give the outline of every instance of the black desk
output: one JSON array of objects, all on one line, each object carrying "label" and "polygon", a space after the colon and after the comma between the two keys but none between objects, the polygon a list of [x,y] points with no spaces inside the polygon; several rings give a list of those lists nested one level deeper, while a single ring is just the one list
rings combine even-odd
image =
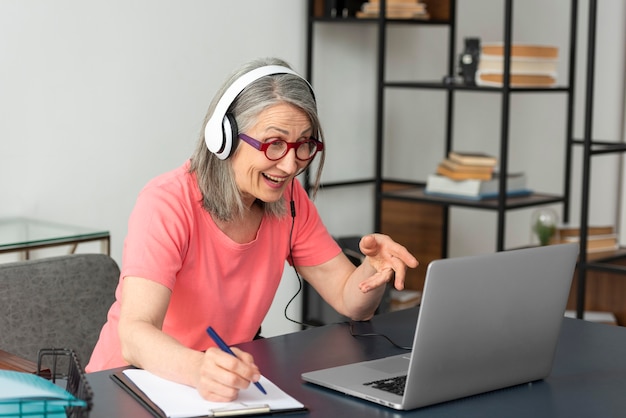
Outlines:
[{"label": "black desk", "polygon": [[[300,374],[305,371],[403,352],[381,337],[351,337],[347,324],[336,324],[243,344],[241,348],[253,354],[263,374],[284,390],[309,407],[309,413],[298,416],[325,417],[510,417],[616,417],[626,415],[626,328],[587,322],[565,317],[552,374],[546,380],[406,412],[397,411],[346,396],[302,382]],[[150,417],[149,413],[110,379],[111,370],[87,375],[94,391],[94,407],[89,417]],[[385,334],[401,345],[411,345],[417,313],[416,308],[377,316],[371,322],[358,324],[355,333],[376,332]]]}]

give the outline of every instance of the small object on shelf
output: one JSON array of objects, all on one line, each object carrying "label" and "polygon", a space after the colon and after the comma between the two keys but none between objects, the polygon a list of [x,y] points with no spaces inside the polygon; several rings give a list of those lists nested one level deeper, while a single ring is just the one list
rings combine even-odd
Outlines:
[{"label": "small object on shelf", "polygon": [[463,79],[461,76],[449,75],[445,75],[442,79],[442,83],[446,85],[462,85],[463,83]]},{"label": "small object on shelf", "polygon": [[324,5],[325,9],[324,12],[326,17],[336,18],[341,17],[343,8],[343,0],[325,0]]},{"label": "small object on shelf", "polygon": [[466,37],[464,40],[465,47],[459,58],[459,74],[462,78],[464,84],[472,86],[476,84],[475,80],[480,58],[480,38],[470,37]]},{"label": "small object on shelf", "polygon": [[337,18],[341,18],[354,17],[361,7],[365,0],[324,0],[324,14],[326,17]]},{"label": "small object on shelf", "polygon": [[486,153],[478,152],[452,151],[450,151],[448,157],[451,161],[460,163],[461,164],[472,165],[489,166],[493,167],[497,162],[496,157]]},{"label": "small object on shelf", "polygon": [[557,213],[553,209],[547,208],[542,208],[534,211],[531,220],[531,225],[532,231],[538,239],[541,246],[550,244],[554,237],[557,231],[558,217]]}]

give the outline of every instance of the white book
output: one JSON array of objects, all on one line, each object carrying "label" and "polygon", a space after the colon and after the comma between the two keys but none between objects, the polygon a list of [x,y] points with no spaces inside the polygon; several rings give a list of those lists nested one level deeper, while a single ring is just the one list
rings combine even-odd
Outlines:
[{"label": "white book", "polygon": [[[442,175],[434,174],[430,174],[427,180],[425,192],[429,194],[443,195],[453,197],[460,197],[478,200],[498,197],[500,177],[497,174],[490,180],[466,179],[468,180],[454,180]],[[532,193],[527,189],[526,182],[526,176],[522,173],[510,173],[507,179],[507,195],[524,195]]]},{"label": "white book", "polygon": [[[557,79],[555,74],[550,74],[510,73],[510,87],[556,87]],[[493,71],[489,71],[477,70],[475,77],[476,86],[499,87],[503,86],[504,80],[504,76],[501,72]]]},{"label": "white book", "polygon": [[[550,75],[556,78],[557,74],[557,61],[552,59],[534,58],[530,57],[530,58],[525,57],[523,58],[511,58],[510,63],[510,70],[511,74],[539,74]],[[478,66],[478,71],[485,73],[503,73],[504,67],[504,58],[501,56],[485,55],[481,55]]]},{"label": "white book", "polygon": [[[557,80],[558,47],[548,45],[514,44],[511,46],[510,67],[510,86],[515,87],[555,87]],[[503,83],[504,57],[504,45],[500,43],[491,43],[482,45],[478,66],[475,79],[477,85],[482,86],[501,87]]]}]

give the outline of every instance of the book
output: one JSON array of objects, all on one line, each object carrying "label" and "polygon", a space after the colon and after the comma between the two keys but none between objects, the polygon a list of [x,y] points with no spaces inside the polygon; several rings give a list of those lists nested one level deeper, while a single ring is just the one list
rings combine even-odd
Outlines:
[{"label": "book", "polygon": [[485,153],[479,152],[454,151],[450,151],[448,157],[451,161],[456,162],[462,164],[469,165],[488,166],[492,167],[496,165],[497,161],[496,157]]},{"label": "book", "polygon": [[[511,58],[524,57],[548,59],[557,60],[560,53],[558,47],[550,45],[528,44],[511,44]],[[504,56],[504,44],[500,42],[495,42],[493,43],[483,43],[481,46],[481,54],[493,56]]]},{"label": "book", "polygon": [[[457,181],[441,175],[433,174],[428,177],[424,193],[449,197],[463,198],[475,200],[494,198],[498,197],[500,176],[496,174],[489,180],[470,179]],[[512,173],[507,176],[507,195],[512,196],[528,195],[532,192],[526,186],[526,176],[522,173]]]},{"label": "book", "polygon": [[[407,19],[426,20],[430,18],[430,15],[426,12],[419,12],[408,10],[404,10],[388,9],[385,16],[389,19]],[[372,12],[356,11],[356,18],[376,18],[380,15],[378,12]]]},{"label": "book", "polygon": [[[587,243],[586,247],[588,253],[608,251],[613,251],[619,248],[618,236],[615,234],[607,234],[605,235],[589,235],[587,238]],[[560,240],[561,243],[575,243],[580,242],[580,237],[565,237]]]},{"label": "book", "polygon": [[[557,72],[557,61],[548,59],[534,58],[511,58],[510,63],[510,70],[511,74],[544,74],[556,76]],[[503,73],[504,67],[504,57],[500,56],[480,55],[479,62],[477,70],[483,73]]]},{"label": "book", "polygon": [[[554,75],[546,74],[510,74],[510,87],[552,87],[556,85],[556,78]],[[477,70],[476,75],[476,84],[480,86],[501,87],[504,82],[504,75],[500,72],[490,72]]]},{"label": "book", "polygon": [[[425,12],[426,8],[425,4],[417,2],[396,3],[392,2],[387,2],[386,7],[386,11],[393,10],[407,10],[419,12]],[[380,4],[376,2],[367,2],[363,4],[361,10],[365,12],[373,12],[378,13],[380,10]]]},{"label": "book", "polygon": [[471,173],[480,173],[482,174],[487,173],[492,174],[494,171],[494,166],[481,165],[463,164],[446,158],[440,162],[440,164],[451,170],[462,172]]},{"label": "book", "polygon": [[[616,234],[615,227],[611,225],[587,225],[587,232],[588,236],[597,235],[601,235]],[[562,225],[557,228],[558,235],[560,238],[573,237],[580,237],[580,227],[571,225]]]},{"label": "book", "polygon": [[437,168],[436,173],[447,177],[456,180],[476,179],[483,180],[490,180],[493,175],[492,171],[483,172],[477,171],[471,171],[457,170],[451,169],[443,163],[440,163]]},{"label": "book", "polygon": [[[558,47],[547,45],[519,44],[512,44],[510,52],[510,87],[551,87],[556,85],[557,77]],[[502,87],[504,79],[504,45],[500,43],[482,44],[478,66],[475,77],[476,84],[480,86]]]},{"label": "book", "polygon": [[[428,19],[429,15],[426,9],[426,5],[417,0],[410,0],[406,1],[386,1],[385,12],[386,17],[392,19]],[[379,16],[380,10],[380,5],[379,1],[370,1],[364,3],[356,14],[357,18],[375,18]]]},{"label": "book", "polygon": [[267,392],[266,396],[253,385],[239,392],[238,398],[232,402],[214,402],[203,399],[195,388],[164,379],[142,369],[126,369],[112,375],[113,380],[129,392],[147,408],[158,416],[183,418],[188,417],[215,416],[239,416],[265,414],[279,412],[306,411],[304,405],[283,391],[268,379],[262,376],[260,382]]}]

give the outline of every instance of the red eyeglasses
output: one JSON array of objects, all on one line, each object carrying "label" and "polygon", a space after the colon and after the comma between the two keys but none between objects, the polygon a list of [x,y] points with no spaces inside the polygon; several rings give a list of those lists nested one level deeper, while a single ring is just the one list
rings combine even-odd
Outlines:
[{"label": "red eyeglasses", "polygon": [[275,161],[281,159],[288,153],[291,148],[295,149],[295,154],[297,159],[303,161],[311,160],[319,151],[323,150],[323,143],[315,138],[310,138],[295,142],[290,142],[280,139],[272,140],[264,143],[242,133],[243,134],[239,134],[239,138],[256,149],[263,152],[268,160]]}]

